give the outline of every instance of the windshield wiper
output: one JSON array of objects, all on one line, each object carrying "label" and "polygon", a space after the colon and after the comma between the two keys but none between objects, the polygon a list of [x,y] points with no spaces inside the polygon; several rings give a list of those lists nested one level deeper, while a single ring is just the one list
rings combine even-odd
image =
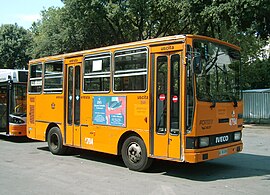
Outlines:
[{"label": "windshield wiper", "polygon": [[214,96],[210,95],[211,97],[211,102],[212,104],[210,106],[211,109],[216,107],[216,102],[218,101],[214,98],[212,97]]},{"label": "windshield wiper", "polygon": [[216,100],[213,99],[212,101],[212,105],[210,105],[210,107],[211,109],[216,107]]},{"label": "windshield wiper", "polygon": [[231,98],[234,104],[234,107],[238,107],[238,103],[236,98],[234,97],[236,96],[232,96]]},{"label": "windshield wiper", "polygon": [[210,71],[215,64],[218,59],[218,57],[225,54],[225,52],[223,52],[219,53],[219,47],[215,55],[215,56],[209,59],[206,64],[206,68],[209,64],[210,66],[206,69],[206,73]]}]

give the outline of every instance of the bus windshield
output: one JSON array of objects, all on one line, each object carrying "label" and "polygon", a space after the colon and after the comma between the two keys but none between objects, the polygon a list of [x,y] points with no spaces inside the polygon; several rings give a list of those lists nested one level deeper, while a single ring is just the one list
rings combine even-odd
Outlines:
[{"label": "bus windshield", "polygon": [[240,55],[239,51],[229,47],[212,42],[199,40],[194,40],[194,56],[200,56],[201,60],[201,65],[199,73],[196,74],[196,93],[198,100],[205,101],[218,102],[231,101],[235,102],[241,99],[240,89],[239,85],[240,69]]},{"label": "bus windshield", "polygon": [[20,83],[16,84],[18,83],[14,84],[11,97],[11,105],[10,114],[17,115],[19,116],[26,115],[26,84]]}]

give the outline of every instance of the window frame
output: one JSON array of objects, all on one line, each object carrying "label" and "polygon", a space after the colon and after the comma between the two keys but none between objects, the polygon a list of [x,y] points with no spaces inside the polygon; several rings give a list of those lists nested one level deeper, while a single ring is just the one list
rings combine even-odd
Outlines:
[{"label": "window frame", "polygon": [[[44,81],[43,76],[44,78],[43,69],[43,62],[37,62],[39,63],[34,63],[29,65],[29,77],[28,90],[27,90],[29,94],[42,94],[43,90],[43,85]],[[34,66],[39,66],[37,65],[41,65],[41,77],[35,77],[31,78],[31,67]],[[41,87],[40,91],[36,92],[31,91],[31,81],[38,81],[40,80],[41,82]]]},{"label": "window frame", "polygon": [[[51,60],[44,62],[43,63],[43,73],[44,77],[43,81],[44,79],[43,86],[43,93],[46,94],[61,94],[63,93],[64,85],[63,87],[64,81],[64,60],[62,59],[58,59],[60,60]],[[46,64],[47,63],[52,63],[56,62],[62,62],[62,73],[57,73],[47,74],[46,76],[46,66],[45,68]],[[54,79],[56,78],[62,78],[62,87],[60,88],[45,88],[45,80],[48,79]],[[56,76],[51,76],[53,75],[58,75]]]},{"label": "window frame", "polygon": [[[228,82],[223,82],[223,84],[225,83],[229,86],[235,86],[230,89],[229,93],[234,95],[228,96],[227,100],[225,95],[219,90],[218,93],[213,93],[213,91],[217,92],[213,89],[217,82],[218,83],[218,87],[220,90],[222,83],[216,80],[215,79],[213,83],[209,81],[210,85],[209,86],[209,92],[202,94],[202,90],[198,90],[201,88],[197,85],[199,84],[198,80],[206,76],[201,74],[194,74],[194,86],[195,90],[194,95],[195,99],[202,102],[213,102],[232,102],[235,98],[237,102],[242,100],[241,83],[242,82],[238,79],[241,77],[241,69],[242,65],[241,58],[241,53],[239,49],[234,47],[234,46],[227,45],[219,42],[196,38],[197,39],[193,39],[192,46],[192,52],[194,53],[196,48],[197,49],[199,48],[194,46],[197,44],[203,43],[208,45],[208,49],[211,45],[219,49],[218,50],[218,52],[220,52],[219,50],[226,50],[227,53],[223,52],[222,54],[225,54],[230,57],[230,60],[234,59],[234,60],[239,62],[239,69],[238,76],[236,76],[237,72],[238,71],[230,71],[233,70],[231,67],[229,71],[226,72],[232,72],[236,75],[234,75],[234,80],[233,84],[232,82],[227,83]],[[229,49],[233,50],[238,53],[239,57],[239,59],[232,58],[229,54]],[[219,78],[216,73],[212,74],[209,71],[209,75],[213,77]],[[205,94],[209,94],[214,97],[210,98],[203,98],[206,96]],[[220,60],[220,55],[217,55],[217,60]],[[228,66],[233,64],[232,60],[231,63],[226,65],[228,65]],[[217,96],[221,96],[221,98],[219,97]],[[218,64],[217,67],[219,67]],[[228,91],[225,92],[228,93]],[[201,96],[203,94],[202,98]],[[221,64],[223,63],[218,63]]]},{"label": "window frame", "polygon": [[[82,83],[82,90],[84,94],[90,94],[101,93],[106,94],[110,92],[111,91],[111,87],[112,69],[112,52],[104,52],[100,53],[95,53],[84,56],[83,63],[82,67],[83,65]],[[85,73],[85,63],[87,59],[87,58],[94,59],[104,59],[102,58],[107,57],[111,58],[109,60],[110,64],[109,65],[110,71],[103,72],[89,73]],[[109,90],[103,91],[89,91],[85,90],[85,79],[90,79],[92,78],[109,78]],[[104,74],[105,73],[107,74]]]},{"label": "window frame", "polygon": [[[148,86],[149,66],[149,48],[146,46],[141,46],[143,47],[138,47],[126,49],[116,50],[114,53],[113,57],[114,61],[113,62],[112,81],[112,89],[114,93],[144,93],[148,91]],[[131,51],[141,50],[145,49],[145,51],[141,51],[134,53],[121,54],[117,56],[130,56],[130,55],[146,53],[146,61],[145,68],[136,69],[120,70],[116,71],[115,65],[116,60],[115,59],[117,55],[115,54]],[[115,78],[138,76],[140,75],[141,76],[146,75],[145,80],[145,89],[143,90],[125,90],[121,91],[115,90]]]}]

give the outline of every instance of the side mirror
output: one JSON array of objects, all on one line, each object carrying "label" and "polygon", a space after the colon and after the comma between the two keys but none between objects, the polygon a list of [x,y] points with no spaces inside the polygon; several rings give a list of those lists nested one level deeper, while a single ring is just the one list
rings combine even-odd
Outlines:
[{"label": "side mirror", "polygon": [[193,73],[198,74],[200,74],[202,71],[202,66],[201,57],[202,56],[198,55],[194,57],[193,56],[192,63],[193,69]]}]

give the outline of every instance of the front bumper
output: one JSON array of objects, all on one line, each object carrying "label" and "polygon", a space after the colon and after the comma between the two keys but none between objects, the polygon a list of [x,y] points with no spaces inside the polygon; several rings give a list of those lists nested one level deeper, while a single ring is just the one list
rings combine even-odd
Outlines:
[{"label": "front bumper", "polygon": [[221,146],[213,148],[210,147],[206,149],[196,149],[198,150],[191,149],[193,150],[186,149],[185,154],[185,162],[194,163],[196,163],[210,160],[226,156],[237,153],[242,151],[243,147],[243,143],[242,142],[238,142],[233,145],[225,146],[225,145],[221,147]]}]

